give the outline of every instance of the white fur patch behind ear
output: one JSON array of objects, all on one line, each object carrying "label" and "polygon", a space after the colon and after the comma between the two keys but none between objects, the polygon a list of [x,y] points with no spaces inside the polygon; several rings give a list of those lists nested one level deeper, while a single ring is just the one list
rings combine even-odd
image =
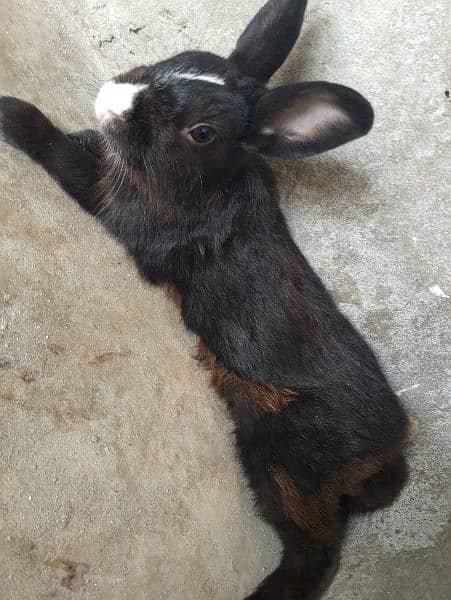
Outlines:
[{"label": "white fur patch behind ear", "polygon": [[95,103],[95,112],[97,117],[100,122],[104,122],[116,116],[120,116],[125,112],[129,110],[133,107],[134,99],[138,93],[148,86],[144,84],[117,83],[113,81],[109,81],[101,87]]}]

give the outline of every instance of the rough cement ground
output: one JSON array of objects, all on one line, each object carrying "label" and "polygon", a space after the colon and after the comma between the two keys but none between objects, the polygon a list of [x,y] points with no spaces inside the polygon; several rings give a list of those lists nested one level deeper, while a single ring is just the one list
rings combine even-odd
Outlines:
[{"label": "rough cement ground", "polygon": [[[3,600],[62,599],[239,600],[278,563],[279,545],[270,530],[255,516],[234,455],[231,426],[221,403],[207,385],[207,377],[191,357],[195,342],[161,292],[143,285],[121,248],[90,218],[77,209],[49,179],[25,157],[0,144],[1,301],[0,332],[0,596]],[[447,279],[445,155],[446,147],[445,0],[397,0],[312,0],[302,39],[277,81],[305,78],[327,79],[354,86],[374,101],[378,121],[371,136],[328,155],[298,164],[278,164],[285,197],[284,207],[296,239],[346,311],[375,345],[392,381],[421,427],[409,454],[412,467],[411,482],[394,508],[354,522],[347,541],[340,571],[326,598],[330,600],[448,600],[450,586],[446,547],[446,342],[448,299],[430,291],[435,285],[451,296]],[[241,1],[112,0],[0,0],[0,90],[35,102],[57,122],[70,129],[92,125],[92,99],[103,78],[136,64],[154,61],[187,48],[203,48],[225,54],[262,0]]]}]

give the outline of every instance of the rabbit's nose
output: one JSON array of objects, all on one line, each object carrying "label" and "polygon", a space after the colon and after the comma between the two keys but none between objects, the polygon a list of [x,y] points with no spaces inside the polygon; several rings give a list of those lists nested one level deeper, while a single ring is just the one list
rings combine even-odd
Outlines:
[{"label": "rabbit's nose", "polygon": [[135,98],[147,85],[123,83],[117,83],[113,81],[108,81],[101,88],[95,102],[95,111],[97,118],[101,124],[105,123],[115,118],[120,117],[126,112],[133,108]]}]

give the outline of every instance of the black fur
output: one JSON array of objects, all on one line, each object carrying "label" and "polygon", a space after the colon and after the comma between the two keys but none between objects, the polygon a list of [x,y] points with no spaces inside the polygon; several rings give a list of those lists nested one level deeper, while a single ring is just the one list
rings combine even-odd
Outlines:
[{"label": "black fur", "polygon": [[283,63],[295,44],[302,26],[307,0],[269,0],[250,23],[240,38],[234,51],[229,60],[236,64],[242,74],[254,77],[263,83],[267,82]]},{"label": "black fur", "polygon": [[[401,450],[408,434],[408,420],[370,348],[339,310],[292,240],[280,207],[271,171],[258,154],[299,157],[324,151],[368,133],[374,119],[370,104],[355,91],[327,83],[305,83],[269,91],[262,85],[286,58],[300,30],[306,2],[270,0],[249,26],[229,61],[207,53],[190,52],[150,67],[138,67],[114,81],[146,84],[130,111],[106,123],[102,133],[89,131],[66,136],[32,105],[11,97],[0,98],[0,132],[7,141],[41,164],[80,205],[98,218],[129,251],[143,277],[151,283],[170,284],[181,298],[181,310],[185,325],[199,336],[203,349],[202,359],[213,371],[214,383],[228,402],[235,422],[240,457],[261,514],[274,526],[285,546],[280,568],[268,578],[250,598],[280,600],[316,597],[322,589],[340,545],[349,511],[373,510],[394,501],[408,476]],[[188,132],[199,123],[207,123],[216,133],[216,139],[204,146],[195,143]],[[176,76],[188,72],[224,77],[225,85]]]}]

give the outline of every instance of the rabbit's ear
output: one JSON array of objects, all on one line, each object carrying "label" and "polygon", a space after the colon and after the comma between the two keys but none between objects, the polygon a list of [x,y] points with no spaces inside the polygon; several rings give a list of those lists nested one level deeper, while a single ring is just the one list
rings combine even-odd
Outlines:
[{"label": "rabbit's ear", "polygon": [[230,58],[244,75],[253,77],[265,84],[283,63],[292,49],[299,35],[303,21],[307,0],[269,0],[253,19],[239,39],[236,47]]},{"label": "rabbit's ear", "polygon": [[371,128],[375,117],[370,103],[354,90],[338,85],[321,82],[282,86],[267,92],[258,101],[254,116],[253,133],[243,142],[246,149],[270,156],[300,158],[324,152],[351,141],[366,134]]}]

